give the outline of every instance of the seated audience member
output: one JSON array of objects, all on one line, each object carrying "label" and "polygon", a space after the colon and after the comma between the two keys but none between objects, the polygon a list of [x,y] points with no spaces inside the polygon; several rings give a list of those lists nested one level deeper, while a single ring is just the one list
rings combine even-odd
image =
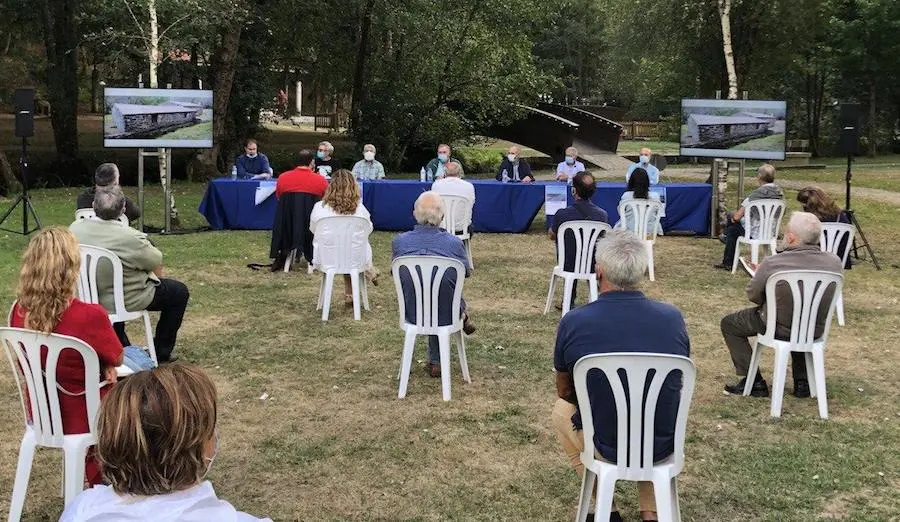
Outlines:
[{"label": "seated audience member", "polygon": [[[683,316],[675,306],[650,299],[638,290],[648,265],[647,251],[644,243],[627,232],[615,230],[596,243],[596,272],[601,287],[598,300],[571,311],[562,318],[559,324],[554,353],[554,363],[558,398],[552,410],[551,422],[566,455],[578,475],[582,476],[585,470],[579,456],[584,448],[584,439],[573,378],[574,365],[583,356],[615,352],[651,353],[690,356],[690,344]],[[612,462],[624,455],[616,455],[617,443],[616,415],[625,414],[617,409],[606,377],[591,374],[587,383],[595,426],[594,445],[603,458]],[[674,434],[682,379],[676,374],[670,374],[665,380],[659,396],[654,437],[654,461],[666,459],[674,450]],[[651,482],[638,482],[640,513],[643,520],[657,520],[653,487]],[[622,521],[614,504],[609,520]]]},{"label": "seated audience member", "polygon": [[375,160],[376,150],[375,146],[371,144],[365,144],[363,150],[363,159],[357,162],[353,167],[352,172],[356,180],[363,181],[372,181],[384,179],[385,175],[384,167],[379,161]]},{"label": "seated audience member", "polygon": [[156,522],[271,522],[270,518],[260,519],[240,511],[226,501],[218,498],[211,483],[206,478],[220,449],[215,384],[197,367],[178,363],[134,374],[116,386],[101,405],[97,423],[98,435],[97,450],[107,485],[99,485],[82,492],[68,505],[59,522],[151,521]]},{"label": "seated audience member", "polygon": [[520,147],[513,145],[508,149],[508,153],[500,165],[496,178],[498,181],[507,182],[524,182],[529,183],[534,181],[530,166],[524,158],[520,158]]},{"label": "seated audience member", "polygon": [[293,249],[300,249],[308,263],[313,259],[312,235],[309,231],[310,217],[315,204],[322,198],[328,186],[326,179],[313,171],[315,160],[312,151],[302,149],[298,155],[298,166],[278,176],[276,186],[276,196],[279,200],[271,241],[270,256],[274,261],[271,270],[276,271],[283,269],[288,256]]},{"label": "seated audience member", "polygon": [[329,141],[322,141],[318,146],[313,169],[320,175],[326,179],[330,179],[333,172],[341,169],[341,165],[340,161],[332,157],[334,151],[334,147]]},{"label": "seated audience member", "polygon": [[[310,215],[310,230],[315,236],[317,223],[323,218],[335,216],[355,216],[364,218],[371,223],[370,213],[362,203],[359,188],[352,174],[342,169],[335,172],[330,183],[324,193],[323,199],[315,204]],[[365,245],[366,259],[366,277],[377,285],[377,272],[372,264],[372,252],[368,240],[368,235],[360,235],[353,238],[354,247]],[[350,275],[344,275],[345,289],[345,304],[352,307],[353,301]],[[313,264],[318,265],[318,251],[314,250],[314,257]]]},{"label": "seated audience member", "polygon": [[[836,222],[850,224],[851,222],[848,214],[839,208],[823,189],[815,186],[810,186],[799,190],[797,196],[797,201],[803,205],[803,211],[814,214],[821,222]],[[837,255],[842,259],[849,242],[845,238],[839,245]],[[844,268],[848,269],[852,268],[851,258],[848,256]]]},{"label": "seated audience member", "polygon": [[[730,353],[739,381],[725,386],[726,392],[738,395],[743,393],[752,354],[749,338],[765,332],[766,286],[769,277],[775,273],[788,270],[821,270],[840,274],[842,269],[840,260],[833,254],[821,251],[819,247],[821,224],[813,214],[794,211],[784,231],[785,251],[776,255],[766,257],[760,264],[746,288],[747,297],[755,306],[725,316],[721,321],[721,330]],[[790,289],[785,284],[777,286],[777,315],[775,336],[779,339],[789,339],[793,314],[793,301]],[[794,382],[794,395],[798,397],[810,397],[806,369],[804,353],[792,353],[792,370]],[[832,292],[827,292],[821,303],[814,334],[819,337],[824,329],[825,317]],[[760,370],[755,377],[751,395],[758,397],[769,397],[769,390]]]},{"label": "seated audience member", "polygon": [[[650,181],[647,171],[642,168],[635,168],[630,174],[627,184],[626,190],[620,198],[620,202],[638,199],[660,202],[659,194],[649,191]],[[625,209],[625,213],[615,225],[616,228],[623,228],[627,230],[633,230],[635,229],[633,212],[629,209]],[[656,226],[656,219],[651,216],[651,220],[647,224],[649,234],[652,230],[651,226]]]},{"label": "seated audience member", "polygon": [[429,161],[425,168],[433,180],[437,180],[443,178],[445,174],[445,169],[447,165],[454,163],[458,165],[459,169],[459,177],[465,177],[461,163],[456,159],[451,156],[452,150],[449,144],[440,144],[437,149],[437,156]]},{"label": "seated audience member", "polygon": [[[94,176],[94,186],[86,190],[77,197],[77,209],[89,209],[93,208],[94,197],[97,190],[102,188],[119,186],[119,171],[117,165],[113,163],[102,163],[96,170]],[[129,220],[129,222],[133,222],[139,219],[141,215],[141,209],[136,206],[130,199],[126,197],[126,202],[125,215]]]},{"label": "seated audience member", "polygon": [[[124,194],[117,188],[99,190],[95,196],[94,209],[98,219],[76,221],[69,227],[80,243],[103,248],[113,251],[122,262],[124,299],[126,310],[134,312],[145,310],[161,312],[154,337],[157,359],[161,363],[170,361],[176,344],[178,330],[181,326],[189,297],[189,291],[185,284],[173,279],[162,278],[163,270],[163,255],[149,240],[144,233],[123,225],[117,220],[124,210]],[[109,311],[114,311],[112,274],[108,270],[97,280],[101,303]],[[125,333],[124,323],[116,323],[115,328],[124,347],[131,344]]]},{"label": "seated audience member", "polygon": [[[445,257],[458,260],[466,267],[466,278],[470,275],[466,250],[462,241],[441,227],[444,211],[443,203],[439,194],[433,191],[428,191],[421,194],[415,202],[414,215],[417,224],[412,231],[402,233],[395,237],[392,244],[392,259],[409,255],[424,255]],[[450,311],[450,302],[455,286],[455,281],[451,279],[452,272],[448,270],[441,283],[440,296],[446,296],[447,301],[445,305],[439,307],[439,324],[448,325],[453,322]],[[415,294],[411,279],[407,276],[401,279],[406,306],[407,322],[415,323],[416,312],[415,305]],[[437,336],[429,336],[428,345],[429,358],[428,369],[432,377],[440,377],[440,358],[439,345]],[[464,299],[461,306],[464,317],[464,332],[469,335],[475,333],[475,327],[469,319]]]},{"label": "seated audience member", "polygon": [[476,197],[474,186],[471,182],[461,179],[461,168],[458,163],[452,162],[447,164],[442,178],[437,179],[433,182],[431,190],[443,196],[460,196],[466,199],[473,206]]},{"label": "seated audience member", "polygon": [[[595,178],[588,172],[580,172],[574,176],[571,189],[575,200],[573,204],[566,208],[558,211],[552,218],[552,224],[548,232],[550,239],[559,242],[558,234],[559,228],[566,221],[587,220],[608,223],[608,215],[606,211],[595,205],[591,199],[596,190]],[[566,251],[564,270],[569,271],[574,270],[575,262],[576,238],[570,233],[563,238]],[[577,286],[577,282],[573,285],[571,297],[571,305],[574,306]],[[593,272],[593,262],[591,268]]]},{"label": "seated audience member", "polygon": [[273,170],[266,155],[258,152],[258,143],[253,139],[249,139],[245,142],[244,153],[238,156],[235,161],[234,168],[238,179],[267,179],[271,178],[273,174]]},{"label": "seated audience member", "polygon": [[[725,227],[724,236],[725,248],[721,264],[714,265],[715,269],[731,270],[736,252],[738,238],[745,234],[746,217],[744,213],[744,206],[752,201],[760,199],[784,199],[783,190],[775,182],[775,168],[769,164],[763,164],[757,171],[757,180],[759,187],[755,189],[743,200],[741,208],[728,215],[728,221]],[[754,236],[759,232],[751,229],[750,234]]]},{"label": "seated audience member", "polygon": [[586,171],[584,164],[577,160],[578,152],[575,147],[568,147],[565,152],[565,157],[564,161],[558,164],[556,172],[556,181],[566,181],[571,184],[574,177],[577,173]]},{"label": "seated audience member", "polygon": [[[116,382],[116,367],[123,362],[123,349],[109,321],[107,311],[100,305],[84,303],[75,297],[81,261],[77,240],[70,231],[62,227],[43,228],[30,241],[24,255],[16,294],[17,301],[12,310],[10,326],[75,337],[85,342],[97,353],[102,374],[96,376],[97,382],[105,379],[109,385]],[[58,395],[64,434],[77,434],[89,432],[89,427],[84,394],[85,385],[84,378],[85,370],[82,357],[73,350],[63,350],[57,364]],[[102,483],[99,467],[91,450],[86,459],[86,477],[90,484]],[[101,399],[110,391],[111,385],[100,387]]]},{"label": "seated audience member", "polygon": [[658,168],[650,163],[652,156],[652,150],[647,147],[643,147],[640,151],[639,160],[630,166],[626,174],[626,183],[630,180],[632,173],[639,168],[645,170],[648,175],[649,181],[651,185],[657,185],[659,182],[659,172]]}]

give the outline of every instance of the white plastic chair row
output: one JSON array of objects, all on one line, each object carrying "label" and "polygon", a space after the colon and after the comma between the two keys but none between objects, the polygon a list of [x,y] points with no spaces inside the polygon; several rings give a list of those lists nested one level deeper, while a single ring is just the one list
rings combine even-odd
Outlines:
[{"label": "white plastic chair row", "polygon": [[333,216],[323,218],[316,223],[314,235],[314,268],[322,272],[323,277],[318,300],[317,310],[322,310],[322,321],[328,320],[335,275],[350,275],[353,297],[354,320],[361,320],[360,301],[366,310],[370,310],[366,280],[362,275],[368,267],[370,252],[368,245],[368,238],[373,229],[371,222],[361,216]]},{"label": "white plastic chair row", "polygon": [[[820,237],[820,250],[832,253],[838,256],[841,260],[842,266],[846,267],[846,263],[854,242],[855,228],[852,224],[840,223],[822,223],[822,231]],[[837,320],[840,326],[845,326],[845,319],[843,301],[843,290],[838,295],[836,304]],[[844,252],[840,251],[841,244],[845,245]]]},{"label": "white plastic chair row", "polygon": [[[83,219],[98,219],[93,209],[78,209],[75,213],[75,217],[76,221]],[[131,226],[128,218],[124,213],[118,217],[118,221],[122,223],[127,226]]]},{"label": "white plastic chair row", "polygon": [[[438,256],[402,256],[395,259],[392,264],[392,274],[398,299],[400,328],[405,332],[405,338],[399,375],[400,383],[397,397],[403,399],[406,395],[416,336],[421,335],[436,335],[439,341],[443,401],[451,400],[450,366],[450,338],[456,340],[459,360],[464,381],[471,382],[466,357],[461,304],[465,271],[463,264],[457,260]],[[439,293],[444,275],[451,269],[455,271],[454,281],[455,286],[451,302],[451,312],[452,322],[448,325],[439,325]],[[408,323],[406,319],[406,306],[400,274],[408,275],[413,288],[416,319],[414,323]]]},{"label": "white plastic chair row", "polygon": [[453,195],[443,195],[442,193],[441,198],[444,204],[445,210],[442,222],[442,227],[450,233],[462,240],[466,248],[470,268],[474,268],[471,246],[471,235],[469,231],[472,224],[472,219],[473,203],[464,197]]},{"label": "white plastic chair row", "polygon": [[[759,366],[762,346],[775,349],[774,372],[772,386],[771,416],[780,418],[789,356],[791,352],[805,353],[808,380],[812,397],[818,398],[819,415],[823,420],[828,418],[825,378],[824,351],[837,298],[842,290],[843,276],[829,272],[810,270],[780,271],[770,276],[766,284],[766,331],[757,336],[745,385],[744,396],[750,395]],[[777,314],[776,301],[776,287],[780,284],[789,286],[793,302],[790,340],[775,339]],[[815,338],[815,327],[825,295],[829,289],[833,292],[827,305],[824,329],[820,337]]]},{"label": "white plastic chair row", "polygon": [[[552,270],[544,313],[546,315],[549,311],[554,298],[557,278],[563,279],[564,285],[563,290],[562,313],[563,317],[570,310],[570,306],[573,286],[580,280],[587,281],[589,288],[589,302],[595,301],[598,296],[597,279],[592,266],[596,243],[605,232],[611,230],[609,225],[602,222],[587,220],[574,220],[563,223],[557,231],[557,264]],[[564,270],[568,253],[565,245],[567,236],[573,237],[575,242],[575,251],[572,255],[574,260],[573,271]]]},{"label": "white plastic chair row", "polygon": [[747,202],[744,206],[744,214],[746,226],[744,235],[738,238],[733,259],[732,274],[736,273],[739,260],[741,244],[749,244],[751,251],[751,264],[755,266],[760,263],[760,246],[768,246],[772,255],[776,254],[776,245],[785,205],[784,199],[759,199]]},{"label": "white plastic chair row", "polygon": [[[62,449],[64,454],[64,473],[63,488],[66,506],[82,491],[85,473],[85,460],[88,448],[96,443],[96,420],[100,402],[99,363],[96,352],[82,341],[73,337],[55,334],[48,334],[17,328],[0,328],[0,344],[9,360],[19,394],[25,420],[25,430],[21,442],[8,520],[13,521],[20,520],[24,505],[35,451],[38,446]],[[77,351],[83,359],[86,409],[88,418],[89,432],[82,434],[64,434],[59,397],[59,393],[47,393],[48,389],[57,391],[57,364],[61,353],[65,348]],[[41,347],[46,347],[46,363],[41,365]],[[30,423],[28,415],[29,408],[32,414]]]},{"label": "white plastic chair row", "polygon": [[[573,378],[583,425],[584,447],[580,458],[585,467],[576,522],[586,520],[595,481],[597,481],[596,513],[601,514],[611,511],[616,480],[653,482],[658,518],[661,522],[681,521],[676,477],[684,468],[684,446],[688,413],[696,381],[696,369],[691,360],[685,357],[673,355],[638,353],[609,353],[582,357],[574,366]],[[595,427],[588,389],[588,378],[597,379],[600,375],[588,375],[593,370],[602,371],[610,385],[617,411],[616,462],[609,462],[600,456],[594,444]],[[654,462],[655,415],[660,392],[665,379],[673,372],[680,372],[682,385],[675,427],[673,454],[660,462]],[[620,370],[624,372],[627,383],[619,376]],[[600,423],[611,419],[598,419]]]},{"label": "white plastic chair row", "polygon": [[[653,248],[660,226],[660,216],[663,205],[658,201],[639,199],[620,201],[617,209],[620,217],[619,223],[621,228],[628,230],[644,241],[648,252],[648,274],[650,281],[655,281],[655,269]],[[631,219],[626,219],[627,215]]]}]

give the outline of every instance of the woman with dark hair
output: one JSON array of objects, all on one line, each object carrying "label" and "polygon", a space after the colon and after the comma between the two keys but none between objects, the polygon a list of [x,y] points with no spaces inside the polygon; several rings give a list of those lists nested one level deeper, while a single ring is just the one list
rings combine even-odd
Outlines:
[{"label": "woman with dark hair", "polygon": [[[645,169],[638,167],[632,173],[627,183],[626,190],[621,197],[620,202],[637,199],[641,199],[660,202],[659,193],[649,191],[650,185],[649,175]],[[626,209],[625,215],[620,217],[619,221],[616,223],[615,228],[624,228],[630,230],[634,228],[633,219],[630,209]],[[657,233],[661,233],[660,229]]]},{"label": "woman with dark hair", "polygon": [[[822,189],[816,186],[809,186],[798,191],[797,197],[797,201],[801,203],[804,211],[814,214],[821,222],[836,222],[850,224],[851,222],[847,213],[840,209],[830,196]],[[847,246],[846,237],[838,247],[837,255],[842,258]],[[845,269],[851,268],[851,263],[849,255],[845,264]]]}]

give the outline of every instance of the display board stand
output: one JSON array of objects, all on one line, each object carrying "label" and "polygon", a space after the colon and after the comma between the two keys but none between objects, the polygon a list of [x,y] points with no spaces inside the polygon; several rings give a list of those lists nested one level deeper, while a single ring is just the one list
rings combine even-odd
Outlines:
[{"label": "display board stand", "polygon": [[171,186],[171,161],[172,157],[170,148],[146,149],[142,148],[138,150],[138,204],[141,209],[141,215],[139,219],[139,230],[144,231],[144,218],[145,214],[144,209],[144,175],[145,169],[144,158],[149,157],[154,157],[158,158],[160,169],[161,182],[164,188],[164,213],[165,213],[163,233],[170,233],[172,224],[171,221],[171,206],[172,201]]}]

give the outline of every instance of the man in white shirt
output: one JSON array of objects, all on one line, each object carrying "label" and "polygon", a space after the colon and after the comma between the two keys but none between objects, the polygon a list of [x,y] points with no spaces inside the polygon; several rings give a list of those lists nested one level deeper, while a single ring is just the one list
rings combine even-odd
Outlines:
[{"label": "man in white shirt", "polygon": [[[460,178],[460,167],[458,163],[450,162],[445,165],[444,177],[433,182],[432,190],[438,193],[442,196],[460,196],[466,199],[470,206],[470,213],[475,200],[475,190],[473,184]],[[468,231],[471,233],[471,224]]]},{"label": "man in white shirt", "polygon": [[645,147],[640,150],[639,161],[631,165],[627,172],[625,178],[627,184],[633,171],[637,168],[642,168],[647,171],[651,186],[659,184],[659,176],[660,176],[658,168],[650,163],[652,156],[652,149]]},{"label": "man in white shirt", "polygon": [[565,157],[564,161],[559,163],[556,172],[556,181],[565,181],[572,185],[572,180],[577,173],[586,171],[584,164],[577,160],[578,152],[575,147],[568,147],[565,152]]}]

